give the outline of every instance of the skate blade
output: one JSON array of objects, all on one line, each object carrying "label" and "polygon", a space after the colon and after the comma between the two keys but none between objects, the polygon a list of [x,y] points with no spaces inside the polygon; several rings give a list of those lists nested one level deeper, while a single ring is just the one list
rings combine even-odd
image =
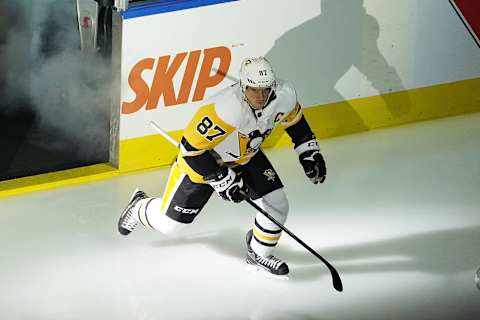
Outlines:
[{"label": "skate blade", "polygon": [[260,267],[252,265],[247,265],[247,270],[254,273],[259,274],[266,277],[284,281],[288,281],[289,280],[289,276],[287,275],[276,275],[269,272]]}]

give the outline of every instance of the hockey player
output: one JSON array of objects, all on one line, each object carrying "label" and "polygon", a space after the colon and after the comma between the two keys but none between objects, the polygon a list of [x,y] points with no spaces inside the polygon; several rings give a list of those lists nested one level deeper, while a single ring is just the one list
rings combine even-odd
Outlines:
[{"label": "hockey player", "polygon": [[[243,201],[241,190],[245,191],[254,202],[280,222],[285,223],[289,207],[282,183],[271,163],[259,147],[277,124],[282,124],[291,138],[303,169],[313,183],[324,182],[326,175],[326,167],[316,138],[303,115],[292,84],[276,78],[270,63],[263,57],[245,59],[242,63],[239,82],[219,92],[197,111],[184,131],[178,156],[171,169],[167,184],[162,198],[149,197],[142,191],[136,190],[122,213],[118,222],[119,232],[123,235],[129,234],[140,223],[166,234],[171,234],[191,223],[200,212],[214,191],[223,199],[234,202]],[[257,212],[252,228],[246,234],[247,253],[246,262],[276,275],[285,276],[289,271],[287,264],[273,255],[273,250],[280,238],[281,229],[263,215]]]}]

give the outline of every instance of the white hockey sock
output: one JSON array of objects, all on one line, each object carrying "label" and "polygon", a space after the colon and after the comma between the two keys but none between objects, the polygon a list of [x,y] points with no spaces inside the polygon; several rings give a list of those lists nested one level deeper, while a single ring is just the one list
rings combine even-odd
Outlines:
[{"label": "white hockey sock", "polygon": [[[260,243],[257,239],[258,235],[253,237],[252,238],[251,244],[250,242],[251,247],[256,254],[265,257],[267,257],[271,255],[280,237],[281,231],[274,235],[277,239],[274,241],[269,241],[271,245],[266,245],[262,238],[261,242]],[[255,230],[254,228],[254,232],[255,234]]]},{"label": "white hockey sock", "polygon": [[[253,228],[253,237],[251,242],[251,246],[255,253],[261,256],[266,257],[272,254],[273,250],[277,244],[281,234],[281,229],[274,223],[259,212],[256,215],[255,222]],[[286,221],[288,213],[288,202],[282,188],[278,189],[261,198],[253,201],[272,216],[279,222],[283,224]]]},{"label": "white hockey sock", "polygon": [[168,217],[162,209],[162,198],[147,198],[141,200],[137,203],[133,209],[138,214],[139,220],[144,226],[148,227],[161,232],[166,235],[170,235],[179,231],[184,228],[186,224],[178,222]]}]

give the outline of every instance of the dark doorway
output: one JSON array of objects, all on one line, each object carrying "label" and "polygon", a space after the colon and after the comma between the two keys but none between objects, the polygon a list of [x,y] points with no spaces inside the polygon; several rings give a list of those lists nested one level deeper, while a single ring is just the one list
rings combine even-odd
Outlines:
[{"label": "dark doorway", "polygon": [[[103,50],[93,53],[81,53],[75,0],[61,0],[46,2],[33,2],[29,0],[8,1],[3,5],[0,20],[0,174],[0,180],[5,180],[99,163],[109,162],[109,130],[111,59],[111,45],[108,45],[109,52],[103,48],[111,39],[111,32],[101,36]],[[105,15],[104,19],[106,26],[103,30],[111,30],[111,15]]]}]

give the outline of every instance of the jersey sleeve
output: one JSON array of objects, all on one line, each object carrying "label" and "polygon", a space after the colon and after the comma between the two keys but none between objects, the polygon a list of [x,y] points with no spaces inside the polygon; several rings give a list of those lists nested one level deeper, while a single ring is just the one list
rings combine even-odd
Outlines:
[{"label": "jersey sleeve", "polygon": [[287,114],[283,116],[280,123],[285,128],[295,124],[299,121],[302,115],[301,108],[297,101],[297,95],[292,83],[288,81],[281,81],[281,89],[278,91],[281,96],[283,106],[281,111]]},{"label": "jersey sleeve", "polygon": [[194,174],[198,174],[206,179],[216,174],[220,168],[216,161],[216,159],[210,150],[221,142],[230,134],[235,131],[236,128],[223,120],[217,113],[214,104],[210,104],[202,107],[197,111],[185,129],[180,146],[182,157],[190,168],[187,171],[193,170]]},{"label": "jersey sleeve", "polygon": [[206,150],[210,150],[212,149],[221,142],[230,134],[235,131],[235,127],[226,122],[222,119],[220,117],[215,110],[215,104],[210,104],[204,106],[199,109],[184,130],[184,138],[191,147],[191,151],[197,150],[197,154]]},{"label": "jersey sleeve", "polygon": [[295,106],[291,112],[286,116],[282,119],[281,124],[284,128],[287,128],[294,125],[298,123],[302,117],[302,111],[301,106],[297,103],[295,101]]},{"label": "jersey sleeve", "polygon": [[296,147],[302,143],[315,138],[315,136],[310,127],[303,114],[302,109],[300,105],[297,100],[296,92],[291,83],[287,82],[285,84],[285,92],[287,101],[292,107],[291,111],[287,115],[282,118],[280,122]]},{"label": "jersey sleeve", "polygon": [[290,137],[293,143],[295,148],[299,145],[303,143],[312,139],[315,139],[315,135],[311,129],[308,123],[303,115],[301,115],[298,121],[294,124],[286,128],[285,130]]}]

